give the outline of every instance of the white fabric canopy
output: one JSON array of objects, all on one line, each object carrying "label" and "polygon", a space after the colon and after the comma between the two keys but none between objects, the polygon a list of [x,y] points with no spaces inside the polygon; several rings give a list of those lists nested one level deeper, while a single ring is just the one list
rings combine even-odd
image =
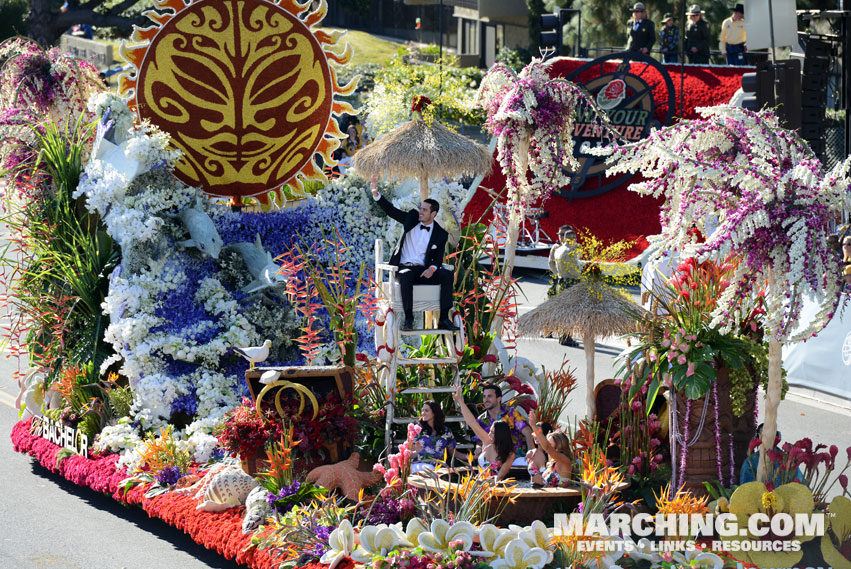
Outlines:
[{"label": "white fabric canopy", "polygon": [[[834,317],[830,322],[817,336],[806,341],[784,346],[783,351],[783,367],[787,373],[787,380],[790,385],[800,386],[814,389],[851,400],[851,303],[841,314]],[[802,322],[810,322],[818,309],[814,302],[805,302],[800,318]],[[842,300],[851,302],[850,293],[845,292]]]}]

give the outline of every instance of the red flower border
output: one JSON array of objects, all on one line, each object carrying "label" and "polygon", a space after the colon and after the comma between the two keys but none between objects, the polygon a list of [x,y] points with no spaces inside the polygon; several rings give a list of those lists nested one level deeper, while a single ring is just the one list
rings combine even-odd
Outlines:
[{"label": "red flower border", "polygon": [[[186,533],[199,544],[251,569],[274,569],[281,561],[273,559],[268,552],[255,549],[246,550],[252,537],[243,535],[241,529],[244,507],[230,509],[216,513],[196,511],[196,501],[190,497],[167,493],[148,499],[143,496],[149,485],[136,486],[125,494],[118,486],[121,481],[128,477],[126,469],[116,470],[118,455],[93,455],[88,458],[76,455],[63,459],[57,468],[56,457],[61,447],[31,433],[31,420],[18,422],[12,429],[11,437],[15,451],[32,456],[45,468],[80,486],[84,486],[109,495],[119,502],[129,505],[140,505],[147,513]],[[338,566],[342,569],[352,569],[354,564],[347,560]],[[300,569],[317,569],[320,565],[311,563]]]}]

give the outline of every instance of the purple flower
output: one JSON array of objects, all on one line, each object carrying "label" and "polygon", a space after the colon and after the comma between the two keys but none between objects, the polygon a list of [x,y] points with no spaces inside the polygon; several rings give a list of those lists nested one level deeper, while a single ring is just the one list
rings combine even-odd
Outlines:
[{"label": "purple flower", "polygon": [[177,483],[178,480],[184,476],[184,474],[179,467],[174,466],[170,466],[163,469],[156,477],[158,483],[162,486],[171,486]]}]

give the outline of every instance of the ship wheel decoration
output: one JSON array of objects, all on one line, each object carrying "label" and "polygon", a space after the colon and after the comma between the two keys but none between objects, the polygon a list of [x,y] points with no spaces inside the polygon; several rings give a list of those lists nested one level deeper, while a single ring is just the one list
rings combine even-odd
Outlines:
[{"label": "ship wheel decoration", "polygon": [[[577,81],[586,71],[596,71],[594,78],[581,84],[607,114],[610,123],[626,140],[637,141],[647,136],[651,129],[670,125],[676,108],[674,84],[664,65],[649,56],[633,52],[608,54],[585,64],[565,76],[566,80]],[[574,172],[570,172],[571,184],[558,193],[569,200],[591,197],[602,194],[620,186],[635,175],[628,173],[612,177],[606,177],[607,157],[590,154],[590,148],[604,146],[609,143],[602,138],[596,116],[587,105],[580,105],[574,130],[574,155],[581,166]],[[611,60],[623,61],[613,71],[605,72],[604,67]],[[653,80],[649,80],[645,74],[649,69],[656,72]]]},{"label": "ship wheel decoration", "polygon": [[354,112],[349,104],[335,99],[353,93],[357,79],[344,86],[338,85],[332,61],[343,66],[352,58],[352,48],[347,42],[340,51],[340,40],[345,31],[326,32],[318,28],[328,9],[324,0],[311,12],[311,2],[251,0],[154,0],[157,10],[144,13],[155,24],[135,30],[131,40],[144,43],[134,47],[122,46],[122,54],[135,68],[120,78],[120,88],[141,120],[147,120],[172,136],[172,144],[184,153],[174,172],[184,183],[201,187],[212,196],[233,198],[253,197],[267,207],[274,201],[283,202],[285,185],[296,195],[304,195],[303,181],[328,182],[316,159],[333,166],[332,154],[344,136],[333,116]]}]

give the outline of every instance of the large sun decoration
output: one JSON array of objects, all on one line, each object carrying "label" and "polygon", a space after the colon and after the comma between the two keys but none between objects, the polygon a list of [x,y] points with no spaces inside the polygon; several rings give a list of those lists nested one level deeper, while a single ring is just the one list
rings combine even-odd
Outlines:
[{"label": "large sun decoration", "polygon": [[184,153],[175,174],[187,184],[201,186],[209,195],[232,198],[253,197],[268,207],[275,196],[279,203],[284,201],[283,187],[289,186],[291,193],[304,195],[302,180],[328,182],[316,160],[318,155],[325,166],[335,164],[331,155],[345,136],[333,116],[354,111],[350,105],[334,98],[354,92],[356,80],[340,87],[330,60],[345,66],[353,54],[348,42],[340,55],[334,52],[344,31],[325,32],[317,28],[327,11],[326,0],[311,12],[310,1],[301,4],[293,0],[155,0],[157,10],[144,13],[155,25],[135,29],[131,40],[144,43],[134,47],[122,46],[121,53],[135,68],[120,78],[120,91],[131,96],[129,104],[139,115],[171,135],[173,144]]}]

